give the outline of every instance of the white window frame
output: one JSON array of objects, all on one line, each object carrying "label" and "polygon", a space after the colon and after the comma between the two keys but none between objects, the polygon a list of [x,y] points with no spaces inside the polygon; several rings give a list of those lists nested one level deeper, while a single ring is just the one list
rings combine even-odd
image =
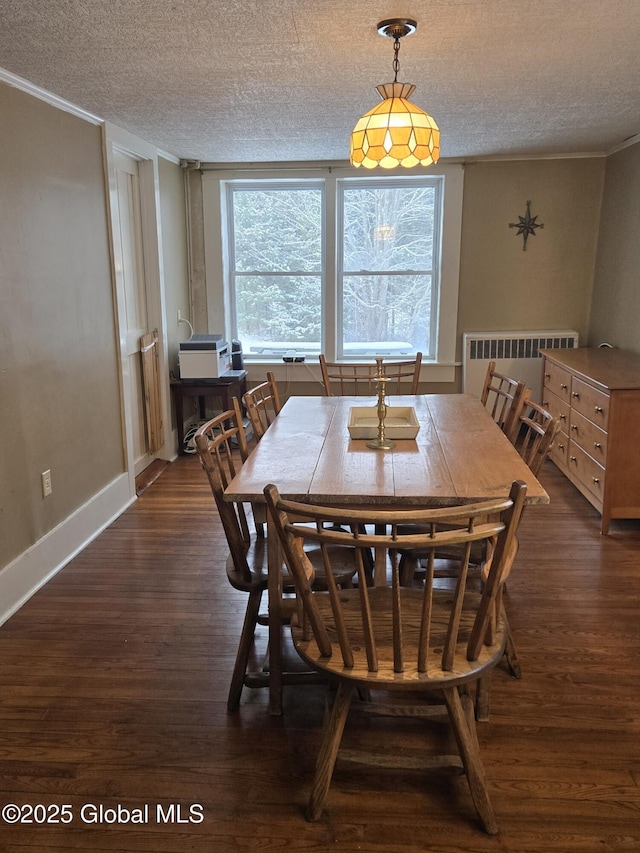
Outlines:
[{"label": "white window frame", "polygon": [[[226,210],[226,183],[232,181],[251,183],[264,180],[273,181],[275,185],[307,179],[324,181],[325,224],[324,247],[322,350],[331,361],[337,359],[342,334],[338,327],[337,259],[338,239],[337,180],[370,177],[342,164],[315,166],[311,164],[291,165],[260,169],[211,169],[203,172],[203,216],[208,330],[213,333],[223,333],[229,341],[234,335],[233,306],[228,284]],[[443,208],[440,238],[440,282],[436,346],[433,358],[423,360],[421,375],[422,381],[450,383],[455,381],[458,299],[463,187],[463,164],[439,164],[428,169],[415,168],[410,175],[441,178]],[[272,366],[283,363],[281,357],[253,356],[245,352],[245,366],[258,365]],[[394,177],[410,177],[403,170],[393,173]],[[314,363],[315,359],[309,357],[308,362]]]}]

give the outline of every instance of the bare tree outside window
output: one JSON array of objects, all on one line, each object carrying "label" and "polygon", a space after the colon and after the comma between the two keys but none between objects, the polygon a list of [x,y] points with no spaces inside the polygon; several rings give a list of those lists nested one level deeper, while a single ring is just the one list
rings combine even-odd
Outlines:
[{"label": "bare tree outside window", "polygon": [[343,346],[345,352],[353,351],[353,344],[384,342],[408,345],[405,350],[431,352],[433,257],[435,190],[433,186],[353,186],[349,184],[343,188],[343,260],[342,268]]}]

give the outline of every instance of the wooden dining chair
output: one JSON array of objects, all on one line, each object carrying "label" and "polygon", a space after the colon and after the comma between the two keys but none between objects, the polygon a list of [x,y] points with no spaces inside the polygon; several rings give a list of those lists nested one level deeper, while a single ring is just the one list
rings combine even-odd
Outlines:
[{"label": "wooden dining chair", "polygon": [[[560,421],[544,408],[527,397],[524,401],[519,417],[514,426],[514,440],[516,448],[532,472],[537,478],[544,461],[548,455],[560,426]],[[518,679],[522,677],[522,671],[510,625],[505,610],[506,632],[505,658],[511,675]],[[509,576],[511,568],[517,554],[518,541],[516,537],[510,566],[507,567],[504,580]],[[488,713],[488,699],[483,710],[485,717]],[[485,565],[481,567],[483,576],[486,576],[487,569]]]},{"label": "wooden dining chair", "polygon": [[[544,461],[548,455],[561,422],[541,406],[527,397],[523,402],[519,417],[514,426],[514,440],[516,448],[536,478]],[[475,575],[482,583],[487,576],[490,567],[491,547],[487,547],[487,543],[474,543],[470,555],[470,573]],[[509,621],[505,609],[505,660],[510,673],[516,679],[522,678],[522,669],[517,653]],[[408,586],[413,583],[427,555],[419,553],[414,555],[414,561],[403,561],[401,565],[403,583]],[[455,563],[450,564],[446,558],[459,556],[454,552],[459,548],[450,546],[439,551],[440,563],[435,573],[440,577],[455,576],[457,569]],[[518,542],[516,537],[503,578],[506,582],[517,554]],[[487,691],[484,696],[480,706],[479,719],[488,719],[490,698]]]},{"label": "wooden dining chair", "polygon": [[247,593],[248,599],[228,696],[227,708],[233,712],[238,707],[250,656],[263,593],[267,586],[267,543],[264,537],[251,538],[245,504],[225,502],[223,491],[249,456],[242,416],[237,399],[233,397],[233,410],[223,412],[200,427],[195,436],[195,445],[209,482],[226,537],[229,550],[225,565],[228,580],[235,589]]},{"label": "wooden dining chair", "polygon": [[536,403],[527,396],[523,402],[520,414],[514,426],[514,439],[516,447],[533,474],[537,477],[544,461],[548,455],[560,426],[560,419],[555,417],[542,406]]},{"label": "wooden dining chair", "polygon": [[[272,615],[261,617],[260,608],[263,595],[268,586],[268,559],[266,538],[251,535],[247,517],[249,505],[241,502],[232,502],[224,500],[224,490],[249,456],[239,401],[233,397],[233,409],[223,412],[200,427],[195,436],[195,445],[208,480],[225,534],[229,550],[225,563],[228,580],[234,588],[249,595],[229,689],[227,705],[229,711],[235,711],[239,706],[243,686],[252,687],[269,687],[270,671],[282,667],[281,655],[270,656],[268,666],[260,672],[249,672],[248,667],[257,624],[267,624]],[[338,583],[342,586],[350,586],[356,568],[350,553],[343,550],[338,554],[331,554],[338,567]],[[293,603],[289,597],[293,591],[292,580],[283,566],[282,588],[284,596],[278,607],[278,620],[282,625],[288,621]],[[316,567],[317,575],[316,585],[322,585],[325,575],[322,554],[317,548],[310,548],[308,557]],[[282,684],[308,683],[310,674],[303,672],[282,673]]]},{"label": "wooden dining chair", "polygon": [[495,421],[512,442],[515,440],[515,428],[526,396],[529,392],[524,382],[513,379],[495,371],[496,361],[491,361],[488,366],[481,395],[481,402],[488,410]]},{"label": "wooden dining chair", "polygon": [[[499,597],[505,566],[514,540],[526,493],[526,484],[515,482],[507,499],[436,510],[409,510],[401,508],[383,511],[305,505],[282,500],[275,485],[265,487],[266,502],[297,589],[297,609],[290,625],[295,648],[307,664],[328,676],[337,689],[331,710],[327,713],[306,815],[309,820],[317,820],[322,813],[355,690],[382,691],[381,703],[365,702],[361,707],[368,715],[403,716],[426,719],[435,716],[447,716],[459,750],[457,756],[428,755],[404,758],[387,752],[377,759],[369,749],[371,726],[358,728],[358,741],[367,748],[364,756],[342,751],[343,758],[412,769],[452,765],[465,771],[476,811],[487,833],[496,834],[499,828],[489,799],[476,733],[474,694],[477,684],[490,673],[502,656],[506,639]],[[331,560],[326,556],[327,590],[313,590],[313,568],[302,552],[304,543],[314,542],[326,555],[329,545],[353,549],[358,567],[358,588],[340,591],[331,581]],[[404,549],[426,551],[431,554],[424,584],[418,589],[400,585],[399,558]],[[481,590],[471,589],[467,583],[470,549],[476,542],[495,542],[489,574]],[[383,549],[392,568],[388,584],[370,587],[364,582],[364,549]],[[456,583],[446,584],[434,578],[435,555],[439,547],[451,544],[461,547]],[[420,695],[418,704],[392,703],[394,693]],[[339,520],[341,529],[328,529],[322,525],[326,519]],[[291,524],[290,513],[308,519],[307,524]],[[435,708],[429,701],[435,692],[440,698]],[[405,525],[411,531],[403,536],[398,530]],[[440,519],[447,519],[444,531],[439,528]],[[371,533],[382,528],[386,533]]]},{"label": "wooden dining chair", "polygon": [[[377,365],[373,363],[350,363],[328,362],[322,352],[319,356],[323,384],[326,396],[340,395],[373,396],[377,393],[375,381],[377,374]],[[422,356],[419,351],[412,360],[383,362],[383,374],[387,380],[386,387],[386,395],[417,394]]]},{"label": "wooden dining chair", "polygon": [[259,441],[281,410],[281,405],[276,381],[273,372],[268,372],[266,381],[243,394],[243,402],[252,426],[255,440]]},{"label": "wooden dining chair", "polygon": [[[547,457],[560,426],[560,421],[540,405],[526,397],[518,418],[514,426],[514,440],[516,448],[536,478],[544,461]],[[522,678],[522,671],[506,610],[505,611],[505,629],[506,635],[505,658],[510,674],[515,678]],[[481,559],[476,558],[475,562],[482,578],[486,578],[488,571],[487,555],[483,554]],[[516,536],[513,545],[513,549],[504,576],[505,583],[517,555],[518,541]],[[487,694],[482,704],[482,718],[488,718],[489,698]]]}]

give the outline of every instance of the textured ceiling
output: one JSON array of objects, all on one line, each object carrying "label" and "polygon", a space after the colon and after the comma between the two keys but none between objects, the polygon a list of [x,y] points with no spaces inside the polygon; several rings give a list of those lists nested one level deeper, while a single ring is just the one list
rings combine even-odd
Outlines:
[{"label": "textured ceiling", "polygon": [[442,130],[442,157],[601,153],[640,132],[640,0],[405,0],[233,0],[0,0],[0,67],[134,133],[176,157],[206,161],[233,162],[348,159],[350,132],[358,117],[379,102],[374,86],[392,79],[393,42],[376,34],[378,20],[403,15],[419,20],[417,33],[401,41],[399,78],[417,85],[412,100],[433,115]]}]

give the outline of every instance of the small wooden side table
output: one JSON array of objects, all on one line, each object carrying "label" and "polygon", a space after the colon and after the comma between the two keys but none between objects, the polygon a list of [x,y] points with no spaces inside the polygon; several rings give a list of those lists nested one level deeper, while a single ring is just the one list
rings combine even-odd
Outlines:
[{"label": "small wooden side table", "polygon": [[170,382],[173,397],[178,439],[178,454],[184,454],[184,420],[183,405],[185,397],[197,397],[199,401],[200,417],[203,421],[206,416],[205,407],[205,398],[210,397],[216,397],[221,399],[223,412],[230,408],[230,397],[236,397],[241,401],[243,395],[247,390],[247,378],[248,372],[244,370],[229,370],[219,378],[203,379],[174,379]]}]

